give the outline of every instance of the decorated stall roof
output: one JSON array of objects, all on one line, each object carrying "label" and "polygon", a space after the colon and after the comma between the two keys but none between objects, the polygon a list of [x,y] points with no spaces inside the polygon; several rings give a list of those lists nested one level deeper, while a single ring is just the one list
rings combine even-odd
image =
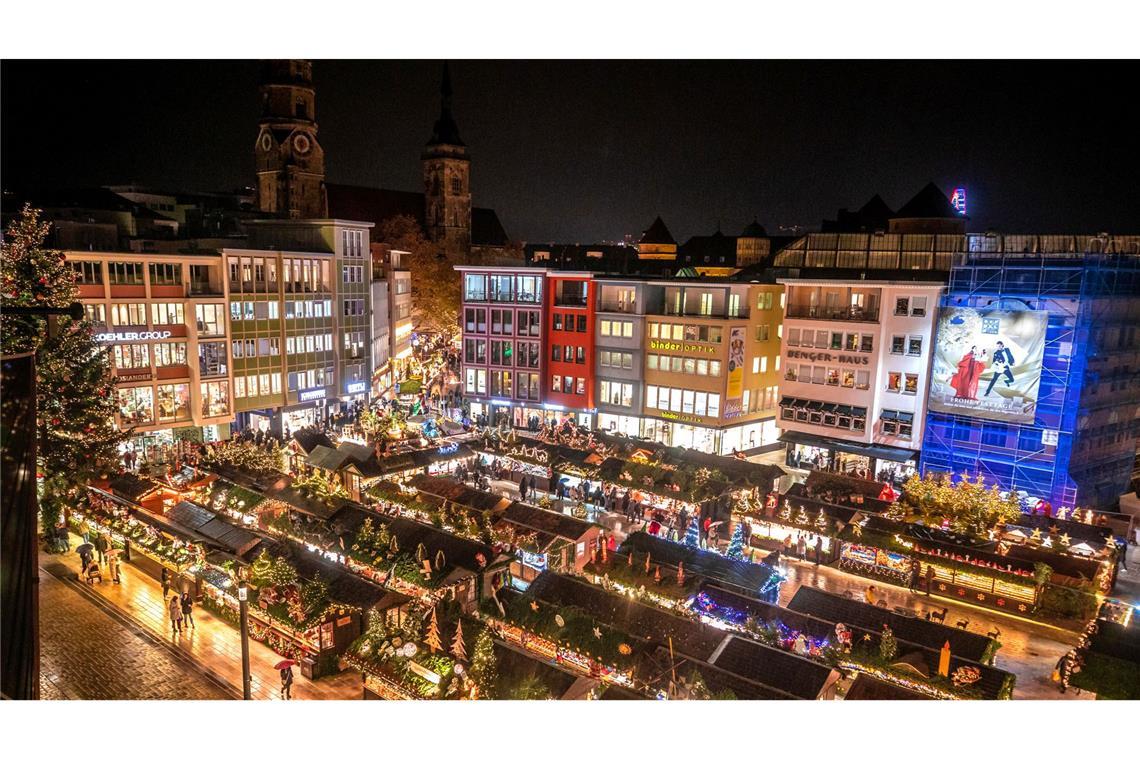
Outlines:
[{"label": "decorated stall roof", "polygon": [[832,668],[810,659],[785,652],[737,635],[731,635],[728,641],[709,662],[714,665],[737,675],[787,692],[801,699],[818,699],[823,695],[833,674]]},{"label": "decorated stall roof", "polygon": [[934,698],[861,672],[855,679],[844,698],[846,700],[928,700]]},{"label": "decorated stall roof", "polygon": [[577,608],[596,619],[639,638],[667,646],[670,637],[677,651],[705,660],[713,654],[724,638],[724,632],[693,619],[680,617],[653,606],[646,605],[627,597],[609,592],[601,587],[573,577],[552,572],[544,572],[534,580],[526,593],[526,597],[557,606]]},{"label": "decorated stall roof", "polygon": [[1043,563],[1049,565],[1053,570],[1055,574],[1073,578],[1084,578],[1090,580],[1096,577],[1101,568],[1101,564],[1097,559],[1075,555],[1060,551],[1037,547],[1030,544],[1013,544],[1006,555],[1007,559],[1011,557],[1029,563]]},{"label": "decorated stall roof", "polygon": [[[1101,548],[1114,534],[1110,527],[1093,525],[1071,520],[1062,520],[1042,515],[1024,514],[1017,520],[1016,525],[1025,528],[1025,533],[1031,533],[1033,529],[1038,529],[1044,534],[1048,534],[1051,527],[1056,526],[1059,534],[1068,533],[1073,542],[1083,542],[1091,544],[1095,548]],[[1016,527],[1012,524],[1007,524],[1007,530]]]},{"label": "decorated stall roof", "polygon": [[295,568],[300,578],[311,581],[318,577],[328,584],[328,595],[331,600],[366,611],[388,600],[392,591],[364,579],[344,569],[338,564],[323,558],[318,553],[305,550],[290,543],[263,539],[263,545],[271,556],[284,558]]},{"label": "decorated stall roof", "polygon": [[1135,623],[1137,616],[1133,615],[1133,624],[1125,626],[1119,623],[1101,619],[1096,621],[1097,630],[1090,640],[1089,651],[1129,662],[1140,666],[1140,626]]},{"label": "decorated stall roof", "polygon": [[326,434],[315,428],[304,428],[293,433],[291,439],[299,449],[307,454],[311,453],[316,447],[321,446],[331,449],[335,449],[336,445]]},{"label": "decorated stall roof", "polygon": [[979,663],[989,662],[997,646],[989,637],[915,617],[904,616],[888,610],[808,586],[801,586],[787,605],[788,609],[834,623],[841,623],[879,632],[884,624],[888,625],[897,637],[935,651],[940,650],[946,641],[950,642],[952,654]]},{"label": "decorated stall roof", "polygon": [[652,658],[646,658],[639,664],[638,675],[646,682],[659,687],[660,691],[668,693],[669,684],[675,681],[680,685],[691,687],[699,680],[703,682],[711,699],[764,700],[794,700],[803,699],[799,695],[753,680],[698,659],[679,655],[663,646],[655,651]]},{"label": "decorated stall roof", "polygon": [[775,571],[767,565],[732,559],[715,552],[691,548],[682,544],[653,536],[642,530],[629,535],[618,551],[623,554],[632,549],[640,553],[649,553],[655,563],[670,565],[675,567],[682,562],[686,573],[699,575],[748,590],[755,593],[767,586],[772,579]]},{"label": "decorated stall roof", "polygon": [[239,556],[245,555],[258,545],[261,539],[257,534],[224,520],[207,508],[189,501],[181,501],[167,512],[166,517],[173,522],[185,526],[206,536],[227,551]]},{"label": "decorated stall roof", "polygon": [[118,475],[109,481],[109,488],[113,494],[129,501],[137,503],[146,496],[164,487],[161,483],[151,479],[141,477],[129,471]]},{"label": "decorated stall roof", "polygon": [[517,502],[510,502],[508,506],[497,513],[498,518],[530,530],[552,535],[572,541],[578,541],[599,528],[596,524],[553,511]]},{"label": "decorated stall roof", "polygon": [[497,494],[472,488],[451,477],[443,476],[434,476],[419,474],[412,479],[411,485],[423,494],[446,500],[479,512],[485,512],[505,507],[510,501],[504,497]]},{"label": "decorated stall roof", "polygon": [[424,468],[436,463],[471,457],[475,452],[468,446],[456,443],[452,443],[441,446],[421,449],[415,449],[382,457],[378,461],[381,474],[386,476]]},{"label": "decorated stall roof", "polygon": [[856,494],[863,497],[864,501],[861,507],[866,511],[880,512],[885,510],[889,503],[878,498],[884,487],[884,483],[844,474],[815,470],[810,472],[804,483],[806,490],[815,495],[829,490],[837,493]]},{"label": "decorated stall roof", "polygon": [[494,651],[497,661],[499,693],[497,697],[502,699],[521,698],[512,694],[512,686],[532,678],[546,688],[553,699],[560,699],[568,692],[578,677],[516,649],[506,646],[501,642],[495,640]]}]

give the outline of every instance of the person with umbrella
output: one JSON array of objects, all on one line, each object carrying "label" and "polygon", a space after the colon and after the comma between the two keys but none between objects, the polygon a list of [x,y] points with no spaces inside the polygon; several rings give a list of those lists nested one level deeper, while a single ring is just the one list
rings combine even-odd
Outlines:
[{"label": "person with umbrella", "polygon": [[82,566],[82,573],[86,572],[88,565],[93,561],[93,553],[95,548],[91,543],[85,542],[80,545],[74,550],[80,555]]},{"label": "person with umbrella", "polygon": [[286,700],[291,700],[291,689],[294,679],[292,667],[296,662],[290,659],[286,659],[276,663],[278,664],[274,667],[280,671],[281,685],[281,699]]}]

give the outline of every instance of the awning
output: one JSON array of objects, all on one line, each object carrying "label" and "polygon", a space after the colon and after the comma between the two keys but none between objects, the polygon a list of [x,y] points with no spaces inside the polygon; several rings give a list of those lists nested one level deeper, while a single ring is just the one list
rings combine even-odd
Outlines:
[{"label": "awning", "polygon": [[798,399],[790,397],[783,397],[780,402],[780,407],[793,407],[799,403]]},{"label": "awning", "polygon": [[881,419],[885,420],[889,420],[893,421],[898,419],[898,412],[891,410],[883,410],[880,415]]},{"label": "awning", "polygon": [[824,405],[823,402],[817,401],[810,401],[807,405],[807,409],[810,411],[821,411]]},{"label": "awning", "polygon": [[865,418],[867,415],[867,409],[864,407],[852,407],[852,416],[857,417],[861,417]]},{"label": "awning", "polygon": [[833,403],[823,403],[822,410],[826,413],[835,413],[837,408],[837,404]]},{"label": "awning", "polygon": [[834,450],[840,452],[895,462],[904,462],[917,459],[918,452],[893,446],[866,444],[858,442],[823,437],[795,431],[785,431],[778,440],[785,443],[799,444]]},{"label": "awning", "polygon": [[899,412],[898,417],[899,421],[905,423],[913,423],[913,419],[914,417],[913,413],[907,412]]},{"label": "awning", "polygon": [[838,415],[847,416],[852,416],[852,407],[849,405],[838,405],[836,410]]}]

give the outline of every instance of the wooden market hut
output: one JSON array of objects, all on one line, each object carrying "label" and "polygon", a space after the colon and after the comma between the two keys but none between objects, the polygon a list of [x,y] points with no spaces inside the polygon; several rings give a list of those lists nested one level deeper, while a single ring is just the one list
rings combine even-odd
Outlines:
[{"label": "wooden market hut", "polygon": [[131,472],[124,472],[110,479],[108,486],[109,492],[147,511],[161,515],[171,506],[179,494],[175,489],[155,480],[143,477]]},{"label": "wooden market hut", "polygon": [[301,472],[311,452],[319,446],[334,450],[336,445],[326,434],[314,428],[305,428],[294,432],[285,445],[285,451],[288,472],[292,473]]},{"label": "wooden market hut", "polygon": [[845,700],[885,700],[889,701],[904,700],[929,700],[934,698],[922,693],[875,677],[861,672],[856,677],[844,697]]},{"label": "wooden market hut", "polygon": [[730,588],[742,589],[748,594],[755,596],[765,594],[773,599],[778,592],[779,579],[774,569],[765,564],[732,559],[715,552],[691,548],[680,543],[656,537],[642,531],[630,534],[619,548],[619,554],[625,555],[632,550],[640,555],[649,554],[653,563],[668,566],[674,569],[681,563],[686,574],[711,579]]},{"label": "wooden market hut", "polygon": [[[557,571],[579,573],[592,559],[591,555],[599,549],[598,542],[602,537],[602,527],[596,524],[557,512],[515,501],[493,513],[494,527],[501,529],[508,528],[517,534],[532,534],[540,553],[547,555],[546,567]],[[517,560],[512,566],[512,573],[529,581],[533,579],[535,568],[521,566]]]}]

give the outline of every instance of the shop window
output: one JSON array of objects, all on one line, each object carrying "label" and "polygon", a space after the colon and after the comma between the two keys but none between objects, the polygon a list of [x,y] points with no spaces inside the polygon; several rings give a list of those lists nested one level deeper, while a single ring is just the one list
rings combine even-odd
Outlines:
[{"label": "shop window", "polygon": [[855,385],[855,372],[851,370],[843,370],[841,377],[841,385],[845,388],[853,388]]},{"label": "shop window", "polygon": [[154,410],[153,391],[151,387],[122,388],[118,388],[119,412],[123,425],[143,425],[152,424],[154,420]]},{"label": "shop window", "polygon": [[828,368],[827,373],[827,379],[826,384],[830,386],[839,386],[839,370],[832,368]]},{"label": "shop window", "polygon": [[906,394],[916,394],[917,392],[919,379],[917,374],[906,373],[905,376],[903,392]]},{"label": "shop window", "polygon": [[893,335],[891,339],[891,354],[901,355],[904,353],[905,345],[905,337],[900,335]]},{"label": "shop window", "polygon": [[907,353],[912,356],[919,356],[922,352],[922,336],[909,336]]},{"label": "shop window", "polygon": [[900,392],[902,381],[902,374],[898,372],[889,372],[888,377],[887,390],[896,393]]},{"label": "shop window", "polygon": [[202,400],[202,416],[207,417],[215,417],[229,414],[229,397],[228,382],[224,381],[204,382],[200,384]]},{"label": "shop window", "polygon": [[187,420],[191,418],[190,399],[190,390],[188,384],[158,385],[157,394],[158,422],[167,422]]}]

